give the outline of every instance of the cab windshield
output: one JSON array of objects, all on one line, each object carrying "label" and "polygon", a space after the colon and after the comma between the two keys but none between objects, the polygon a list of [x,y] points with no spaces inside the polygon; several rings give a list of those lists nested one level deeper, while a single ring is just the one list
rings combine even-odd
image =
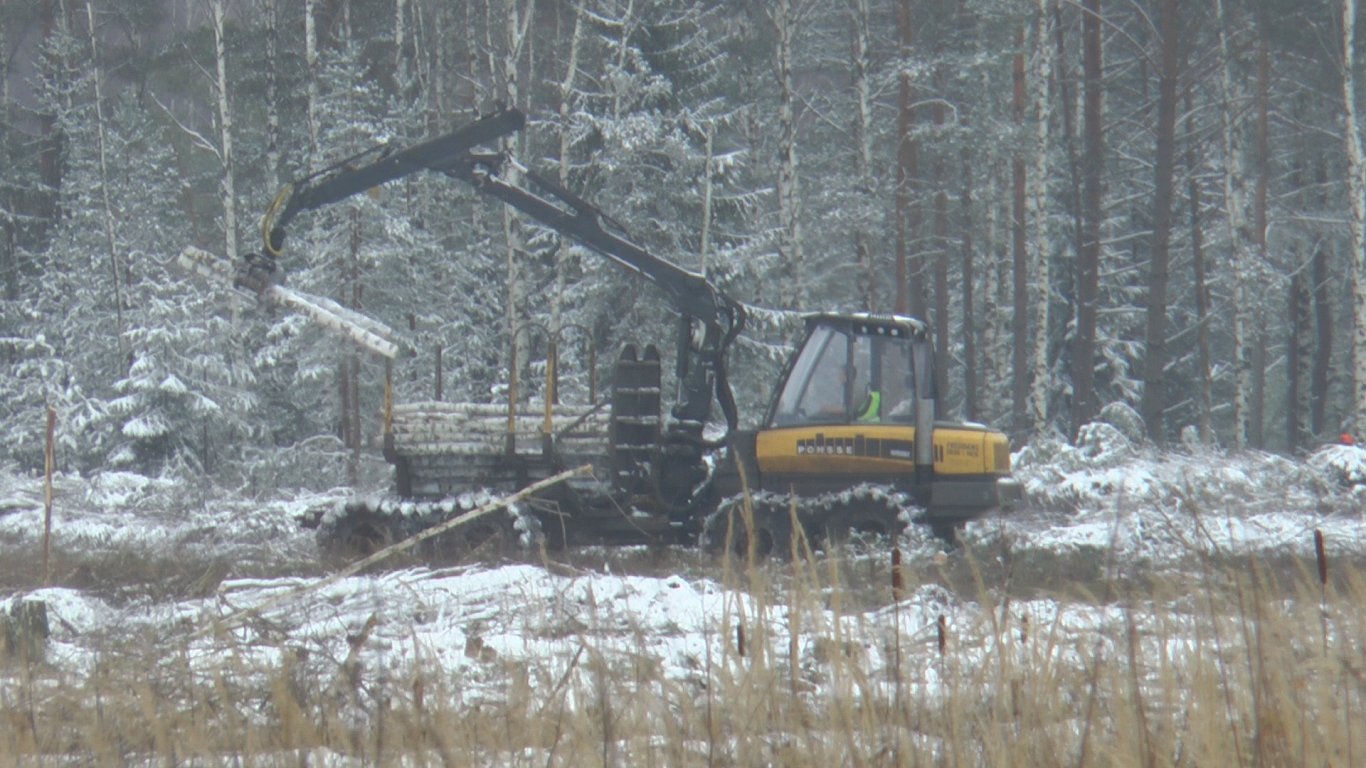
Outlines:
[{"label": "cab windshield", "polygon": [[788,426],[806,424],[913,423],[914,387],[912,345],[917,341],[905,335],[895,335],[885,327],[875,326],[853,330],[819,325],[811,331],[790,372],[773,413],[770,426]]}]

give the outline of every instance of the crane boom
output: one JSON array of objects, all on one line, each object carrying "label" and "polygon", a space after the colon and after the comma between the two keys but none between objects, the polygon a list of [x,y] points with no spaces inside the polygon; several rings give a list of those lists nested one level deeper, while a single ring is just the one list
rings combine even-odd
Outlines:
[{"label": "crane boom", "polygon": [[[725,369],[729,347],[745,325],[745,308],[701,275],[658,256],[634,241],[601,210],[552,181],[527,171],[523,175],[545,194],[537,194],[504,178],[503,169],[512,162],[505,154],[473,151],[476,147],[517,132],[525,126],[526,116],[517,109],[505,109],[435,138],[402,149],[387,145],[359,154],[282,189],[263,218],[264,260],[274,269],[273,258],[282,254],[287,225],[300,213],[333,204],[374,187],[424,170],[434,171],[462,181],[647,279],[659,287],[679,314],[676,366],[678,397],[661,443],[662,460],[656,463],[655,489],[671,508],[689,508],[707,473],[703,452],[724,445],[738,426],[738,411]],[[725,435],[713,440],[703,436],[715,401],[727,422]],[[361,165],[360,161],[373,155],[379,156]]]}]

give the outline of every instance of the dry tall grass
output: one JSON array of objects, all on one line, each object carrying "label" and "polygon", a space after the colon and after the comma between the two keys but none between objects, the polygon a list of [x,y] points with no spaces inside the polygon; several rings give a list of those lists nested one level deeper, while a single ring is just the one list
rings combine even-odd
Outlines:
[{"label": "dry tall grass", "polygon": [[[1141,585],[1104,578],[1073,594],[1025,598],[1010,584],[1012,570],[981,552],[958,552],[942,564],[918,563],[899,570],[904,596],[935,583],[972,609],[929,622],[894,599],[889,556],[814,555],[798,540],[789,562],[717,561],[728,589],[750,596],[716,618],[706,659],[686,678],[663,674],[658,658],[603,653],[590,628],[582,630],[577,652],[552,673],[506,664],[504,689],[497,701],[457,706],[462,680],[432,664],[395,677],[360,667],[353,656],[320,663],[284,640],[276,648],[242,647],[222,637],[220,657],[208,663],[184,635],[150,634],[108,643],[91,668],[75,672],[13,658],[0,670],[0,764],[328,764],[698,766],[971,766],[1366,765],[1366,579],[1347,566],[1229,561],[1180,575],[1149,574]],[[367,642],[364,631],[350,640],[357,650]]]}]

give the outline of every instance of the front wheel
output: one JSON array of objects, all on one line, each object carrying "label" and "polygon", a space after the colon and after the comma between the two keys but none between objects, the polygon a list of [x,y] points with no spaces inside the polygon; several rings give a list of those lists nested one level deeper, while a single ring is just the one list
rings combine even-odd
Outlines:
[{"label": "front wheel", "polygon": [[782,559],[790,557],[792,537],[791,515],[786,502],[775,497],[753,496],[725,500],[705,521],[702,536],[703,549],[712,553],[726,553],[736,556],[748,558],[752,549],[754,558],[773,558]]}]

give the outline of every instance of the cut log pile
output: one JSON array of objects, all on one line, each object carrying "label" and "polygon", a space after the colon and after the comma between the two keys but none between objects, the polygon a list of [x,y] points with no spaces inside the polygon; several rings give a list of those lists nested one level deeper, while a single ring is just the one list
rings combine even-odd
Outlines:
[{"label": "cut log pile", "polygon": [[[504,453],[507,445],[508,414],[506,405],[468,403],[420,402],[394,406],[392,428],[395,450],[402,456],[456,455],[465,456]],[[606,406],[566,405],[552,405],[551,428],[556,452],[569,456],[600,456],[606,454],[610,413]],[[541,454],[545,441],[545,415],[543,406],[521,406],[514,417],[515,450],[517,454]]]}]

